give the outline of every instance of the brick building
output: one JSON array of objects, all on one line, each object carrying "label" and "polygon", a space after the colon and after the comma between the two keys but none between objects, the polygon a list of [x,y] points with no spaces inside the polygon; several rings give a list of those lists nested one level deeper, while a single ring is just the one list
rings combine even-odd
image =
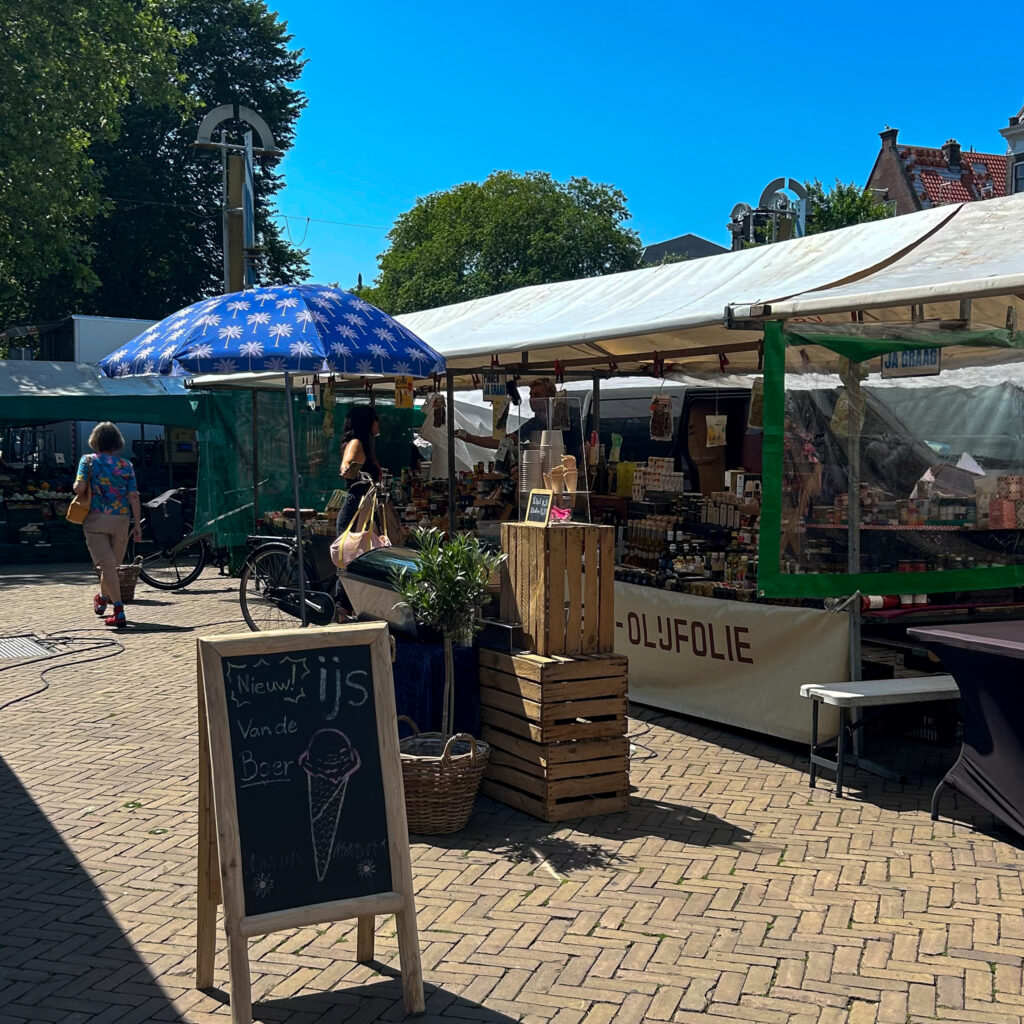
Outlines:
[{"label": "brick building", "polygon": [[965,151],[951,138],[940,148],[903,145],[897,141],[898,129],[887,128],[880,133],[881,148],[866,184],[881,200],[894,203],[897,216],[945,204],[982,200],[1007,195],[1007,158],[1005,154],[983,153],[972,150]]}]

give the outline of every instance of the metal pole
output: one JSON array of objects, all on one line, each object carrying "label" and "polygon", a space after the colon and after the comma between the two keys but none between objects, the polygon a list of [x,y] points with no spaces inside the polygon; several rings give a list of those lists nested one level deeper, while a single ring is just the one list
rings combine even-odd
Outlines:
[{"label": "metal pole", "polygon": [[252,407],[251,411],[252,421],[252,439],[253,453],[252,457],[253,491],[254,525],[259,519],[259,447],[258,424],[258,392],[254,389],[252,393]]},{"label": "metal pole", "polygon": [[[596,373],[593,378],[592,391],[592,432],[596,433],[597,439],[597,450],[592,458],[599,461],[601,420],[600,413],[600,378]],[[594,481],[588,480],[587,487],[588,491],[592,491],[596,481],[596,474]],[[584,438],[584,454],[587,449],[587,438]],[[590,465],[586,466],[585,474],[589,475]],[[589,461],[585,457],[585,462]]]},{"label": "metal pole", "polygon": [[[858,575],[861,569],[860,534],[860,519],[861,515],[860,496],[861,462],[860,457],[863,397],[858,365],[847,359],[844,374],[849,406],[848,423],[848,478],[849,492],[848,515],[848,574]],[[850,640],[850,680],[861,679],[861,625],[860,602],[857,597],[851,605]]]},{"label": "metal pole", "polygon": [[449,536],[454,538],[456,531],[456,472],[455,449],[455,434],[454,372],[449,369],[446,373],[446,395],[447,413],[446,417],[447,433],[448,481],[448,514]]},{"label": "metal pole", "polygon": [[297,545],[300,609],[302,627],[308,626],[308,610],[306,604],[306,586],[300,502],[300,493],[294,427],[294,421],[292,397],[293,393],[290,373],[285,372],[284,376],[290,457],[293,489],[293,499],[295,507],[295,533]]}]

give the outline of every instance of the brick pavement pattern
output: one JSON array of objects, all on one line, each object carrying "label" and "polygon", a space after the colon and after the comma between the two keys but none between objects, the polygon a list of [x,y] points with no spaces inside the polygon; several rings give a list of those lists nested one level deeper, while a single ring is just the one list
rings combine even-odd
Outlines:
[{"label": "brick pavement pattern", "polygon": [[[428,1010],[419,1020],[572,1024],[745,1021],[773,1024],[895,1024],[935,1020],[1005,1024],[1024,1021],[1022,856],[1010,839],[965,802],[944,804],[987,830],[928,819],[929,790],[955,751],[902,744],[912,781],[902,786],[854,774],[854,798],[837,800],[826,784],[810,792],[802,753],[699,723],[633,707],[633,795],[629,812],[551,827],[482,798],[466,832],[413,845],[413,858]],[[195,636],[242,627],[234,583],[209,570],[188,593],[163,594],[140,587],[128,631],[111,637],[90,612],[91,583],[82,568],[0,577],[0,633],[58,637],[63,656],[47,662],[0,662],[0,914],[0,1020],[7,1022],[229,1022],[226,953],[220,942],[216,991],[193,989],[196,810]],[[256,1019],[293,1024],[403,1020],[393,919],[379,921],[376,964],[356,965],[354,921],[272,935],[250,941]]]}]

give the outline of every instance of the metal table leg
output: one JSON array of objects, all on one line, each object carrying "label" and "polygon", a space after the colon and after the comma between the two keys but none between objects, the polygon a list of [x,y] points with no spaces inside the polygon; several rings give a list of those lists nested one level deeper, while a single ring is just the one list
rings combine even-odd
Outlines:
[{"label": "metal table leg", "polygon": [[847,711],[845,707],[839,707],[839,731],[837,739],[836,789],[836,797],[842,797],[842,792],[844,772],[844,764],[847,736]]},{"label": "metal table leg", "polygon": [[810,750],[809,787],[814,789],[816,780],[817,770],[816,758],[818,739],[819,711],[819,701],[816,699],[812,699],[812,732]]}]

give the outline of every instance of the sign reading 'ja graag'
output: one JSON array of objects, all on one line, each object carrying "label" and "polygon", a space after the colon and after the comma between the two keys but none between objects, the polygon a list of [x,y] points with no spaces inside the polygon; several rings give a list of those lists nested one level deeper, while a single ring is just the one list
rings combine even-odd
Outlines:
[{"label": "sign reading 'ja graag'", "polygon": [[[423,1006],[414,907],[387,630],[383,623],[199,639],[200,668],[208,723],[209,756],[200,760],[212,764],[212,787],[229,944],[233,932],[241,937],[351,917],[360,917],[359,960],[372,958],[373,916],[396,913],[404,979],[415,975],[411,1004]],[[232,999],[248,991],[248,963],[240,980],[232,960]]]}]

